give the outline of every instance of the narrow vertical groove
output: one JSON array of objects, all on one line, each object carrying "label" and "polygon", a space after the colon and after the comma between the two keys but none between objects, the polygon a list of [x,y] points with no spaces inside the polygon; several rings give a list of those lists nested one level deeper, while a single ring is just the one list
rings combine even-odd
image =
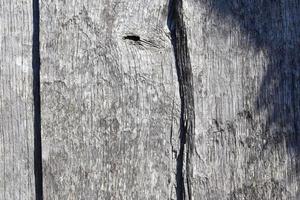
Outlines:
[{"label": "narrow vertical groove", "polygon": [[184,199],[192,200],[192,184],[191,180],[193,172],[192,171],[192,161],[194,149],[195,120],[193,78],[192,69],[188,49],[186,29],[184,22],[182,11],[182,0],[170,0],[169,5],[168,26],[171,33],[171,37],[175,58],[176,67],[179,85],[179,90],[181,102],[180,131],[180,137],[179,135],[180,142],[179,153],[177,158],[176,177],[176,181],[177,189],[176,187],[177,200],[186,200]]},{"label": "narrow vertical groove", "polygon": [[40,57],[39,28],[39,23],[40,19],[39,8],[39,0],[33,0],[33,25],[32,48],[32,57],[33,79],[33,86],[34,120],[34,166],[35,182],[35,186],[36,200],[43,200],[43,185],[42,162],[42,155],[41,132],[41,116],[40,93]]}]

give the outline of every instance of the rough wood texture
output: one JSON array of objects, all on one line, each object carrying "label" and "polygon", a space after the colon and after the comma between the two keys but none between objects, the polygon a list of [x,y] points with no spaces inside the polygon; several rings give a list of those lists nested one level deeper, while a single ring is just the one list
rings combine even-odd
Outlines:
[{"label": "rough wood texture", "polygon": [[54,1],[46,0],[41,2],[41,64],[42,127],[44,191],[45,199],[176,199],[175,184],[176,162],[175,158],[178,147],[180,107],[179,92],[173,50],[167,25],[168,1],[139,0],[125,1],[110,0],[62,1]]},{"label": "rough wood texture", "polygon": [[1,0],[0,3],[0,87],[0,111],[1,115],[0,120],[0,200],[27,200],[35,198],[34,179],[33,148],[34,144],[33,123],[32,74],[32,0]]},{"label": "rough wood texture", "polygon": [[194,199],[238,200],[242,199],[251,200],[255,199],[269,200],[273,199],[282,200],[286,199],[293,200],[300,199],[299,161],[300,91],[300,50],[300,6],[298,0],[284,0],[278,1],[256,0],[187,0],[184,3],[184,19],[188,33],[188,46],[193,72],[196,126],[193,184],[193,195]]},{"label": "rough wood texture", "polygon": [[[53,200],[68,199],[113,199],[242,200],[300,200],[300,3],[296,0],[103,0],[43,0],[39,8],[39,0],[0,0],[0,112],[0,200],[42,199],[43,187],[45,199]],[[40,65],[39,32],[41,36],[41,78],[39,73]],[[39,24],[39,11],[41,11],[41,24]],[[43,157],[41,157],[41,142],[43,146]],[[40,94],[43,100],[40,106]]]}]

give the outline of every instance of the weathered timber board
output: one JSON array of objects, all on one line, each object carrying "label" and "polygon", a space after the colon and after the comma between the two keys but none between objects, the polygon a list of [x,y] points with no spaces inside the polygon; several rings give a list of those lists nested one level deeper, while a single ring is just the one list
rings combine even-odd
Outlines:
[{"label": "weathered timber board", "polygon": [[41,81],[42,113],[43,170],[44,182],[44,197],[49,200],[66,199],[164,199],[175,198],[175,173],[176,163],[172,149],[177,149],[178,139],[180,104],[178,89],[178,84],[172,46],[167,26],[168,2],[157,0],[143,0],[119,1],[115,0],[57,1],[46,0],[41,2]]},{"label": "weathered timber board", "polygon": [[300,199],[299,161],[300,91],[300,6],[297,0],[268,1],[260,0],[227,0],[186,0],[183,7],[188,38],[188,46],[193,73],[195,108],[195,149],[193,167],[194,171],[192,185],[194,199],[238,200],[243,199],[250,200],[255,199],[272,200],[295,200]]},{"label": "weathered timber board", "polygon": [[32,69],[32,0],[1,0],[0,3],[0,200],[30,200],[35,198],[34,181],[34,153],[33,148],[34,144],[33,121]]}]

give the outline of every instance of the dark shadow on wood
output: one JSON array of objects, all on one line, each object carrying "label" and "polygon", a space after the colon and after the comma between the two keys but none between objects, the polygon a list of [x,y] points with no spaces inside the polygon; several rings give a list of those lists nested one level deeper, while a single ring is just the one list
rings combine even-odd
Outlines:
[{"label": "dark shadow on wood", "polygon": [[245,36],[245,41],[239,41],[242,48],[248,49],[253,48],[264,53],[268,59],[263,77],[256,100],[253,106],[253,115],[257,114],[260,112],[266,112],[267,116],[265,121],[263,121],[264,129],[262,137],[267,141],[267,148],[272,149],[278,148],[280,144],[285,144],[287,148],[287,153],[295,158],[296,165],[291,171],[291,176],[295,175],[299,177],[300,173],[300,74],[300,2],[296,0],[195,0],[195,2],[201,3],[200,7],[204,5],[211,9],[208,11],[209,17],[213,17],[217,20],[222,21],[229,18],[234,22]]},{"label": "dark shadow on wood", "polygon": [[[294,0],[286,0],[282,1],[278,0],[215,0],[213,1],[206,1],[213,10],[214,14],[221,20],[228,16],[232,17],[238,24],[242,32],[250,38],[250,41],[246,41],[242,43],[247,49],[249,45],[259,50],[263,50],[268,57],[269,61],[257,98],[255,107],[257,112],[264,110],[269,114],[266,123],[266,127],[270,127],[273,123],[282,128],[279,132],[274,132],[275,137],[281,137],[280,141],[287,141],[287,146],[298,154],[300,153],[299,133],[300,123],[300,3]],[[289,131],[279,133],[284,129]]]}]

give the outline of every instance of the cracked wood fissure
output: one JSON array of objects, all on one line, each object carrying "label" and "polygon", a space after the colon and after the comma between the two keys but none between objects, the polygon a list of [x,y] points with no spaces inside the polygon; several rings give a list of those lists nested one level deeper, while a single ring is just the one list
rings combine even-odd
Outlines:
[{"label": "cracked wood fissure", "polygon": [[189,53],[188,48],[186,28],[184,22],[182,3],[182,0],[170,0],[168,22],[169,30],[170,28],[172,42],[175,56],[176,67],[179,85],[179,90],[181,102],[180,131],[180,144],[179,153],[177,159],[177,164],[176,179],[177,187],[176,191],[178,200],[192,199],[192,162],[194,147],[195,122],[193,76]]}]

